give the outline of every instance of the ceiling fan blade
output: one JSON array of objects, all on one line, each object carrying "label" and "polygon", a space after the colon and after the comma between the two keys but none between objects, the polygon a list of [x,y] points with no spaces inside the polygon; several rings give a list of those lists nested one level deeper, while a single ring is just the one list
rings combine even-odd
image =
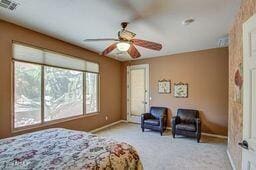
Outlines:
[{"label": "ceiling fan blade", "polygon": [[139,12],[135,13],[134,17],[132,18],[130,22],[134,22],[143,20],[147,20],[153,17],[160,16],[166,13],[170,12],[170,1],[168,0],[158,0],[156,1],[152,1],[150,4],[146,5],[145,5],[144,9],[140,10]]},{"label": "ceiling fan blade", "polygon": [[135,59],[140,57],[141,55],[134,45],[132,44],[131,43],[129,50],[127,51],[132,58]]},{"label": "ceiling fan blade", "polygon": [[144,40],[136,39],[132,39],[133,44],[143,47],[148,49],[160,51],[162,49],[162,45],[158,43],[148,41]]},{"label": "ceiling fan blade", "polygon": [[137,3],[132,3],[131,1],[125,0],[121,0],[117,1],[114,2],[118,2],[121,7],[125,7],[125,9],[129,10],[133,15],[128,22],[133,23],[137,21],[144,21],[153,17],[164,14],[170,12],[170,4],[171,4],[169,0],[161,0],[153,1],[150,3],[145,4],[144,8],[142,9],[137,7],[136,4]]},{"label": "ceiling fan blade", "polygon": [[87,42],[98,41],[120,41],[118,39],[112,38],[104,38],[100,39],[86,39],[83,41]]},{"label": "ceiling fan blade", "polygon": [[102,55],[106,56],[107,55],[116,48],[116,44],[118,43],[115,43],[111,45],[105,49],[102,53]]}]

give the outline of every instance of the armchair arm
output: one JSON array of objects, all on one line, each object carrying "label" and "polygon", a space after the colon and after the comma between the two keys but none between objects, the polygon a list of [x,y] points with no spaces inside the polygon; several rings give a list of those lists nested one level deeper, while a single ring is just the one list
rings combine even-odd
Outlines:
[{"label": "armchair arm", "polygon": [[150,119],[151,118],[151,114],[149,113],[143,113],[145,114],[141,114],[141,128],[144,128],[144,120]]},{"label": "armchair arm", "polygon": [[173,126],[174,125],[181,123],[180,122],[180,117],[178,116],[173,116],[171,120]]},{"label": "armchair arm", "polygon": [[167,116],[166,115],[162,115],[160,118],[159,116],[160,126],[162,129],[165,129],[167,125]]},{"label": "armchair arm", "polygon": [[198,118],[195,119],[196,125],[197,133],[201,133],[201,120]]},{"label": "armchair arm", "polygon": [[152,117],[150,113],[145,113],[141,115],[141,119],[146,120],[151,118]]},{"label": "armchair arm", "polygon": [[173,118],[172,116],[171,123],[172,129],[172,133],[175,134],[176,129],[176,125],[180,123],[180,117],[178,116],[174,116]]}]

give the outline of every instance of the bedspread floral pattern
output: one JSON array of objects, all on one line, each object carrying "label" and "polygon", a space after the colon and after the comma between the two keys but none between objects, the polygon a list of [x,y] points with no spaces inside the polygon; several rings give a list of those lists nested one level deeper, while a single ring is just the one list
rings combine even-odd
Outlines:
[{"label": "bedspread floral pattern", "polygon": [[46,130],[23,135],[16,137],[4,139],[0,140],[0,169],[91,169],[111,169],[120,170],[124,169],[131,170],[139,170],[143,168],[138,155],[135,149],[131,145],[106,138],[100,137],[89,133],[62,129],[57,129],[50,129]]}]

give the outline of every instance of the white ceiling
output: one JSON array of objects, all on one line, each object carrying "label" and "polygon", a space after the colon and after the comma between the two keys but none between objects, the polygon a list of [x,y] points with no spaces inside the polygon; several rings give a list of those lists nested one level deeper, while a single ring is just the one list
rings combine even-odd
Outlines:
[{"label": "white ceiling", "polygon": [[[46,0],[14,0],[20,4],[15,11],[10,11],[0,7],[0,18],[25,27],[65,41],[91,50],[100,53],[113,42],[83,42],[84,39],[91,38],[116,38],[122,21],[132,21],[128,26],[128,30],[137,33],[136,38],[158,42],[163,44],[163,48],[160,52],[146,49],[139,47],[138,48],[143,58],[162,56],[178,53],[214,48],[218,47],[218,40],[228,34],[228,31],[233,21],[240,4],[240,0],[139,0]],[[110,57],[120,60],[129,60],[130,57],[117,51],[111,53]],[[187,18],[194,18],[195,22],[185,27],[182,23]],[[132,19],[136,16],[141,16],[134,20]]]}]

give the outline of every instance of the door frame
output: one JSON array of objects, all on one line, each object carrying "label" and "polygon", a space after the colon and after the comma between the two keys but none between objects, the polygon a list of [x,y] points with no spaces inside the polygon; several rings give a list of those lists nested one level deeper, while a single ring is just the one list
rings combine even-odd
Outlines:
[{"label": "door frame", "polygon": [[256,143],[252,143],[252,141],[249,141],[248,138],[250,135],[249,131],[252,121],[251,114],[253,110],[251,110],[252,104],[251,102],[252,98],[252,94],[250,94],[250,93],[252,89],[251,84],[251,80],[252,72],[250,71],[250,67],[247,60],[249,60],[248,57],[251,56],[250,52],[247,47],[251,47],[250,41],[249,37],[248,32],[250,32],[249,28],[251,27],[251,24],[254,24],[256,20],[256,14],[253,16],[243,24],[243,75],[244,79],[243,90],[243,140],[247,141],[249,145],[249,149],[242,149],[242,169],[244,170],[249,168],[247,163],[248,158],[255,157],[255,153],[256,151],[251,151],[256,148]]},{"label": "door frame", "polygon": [[136,69],[143,68],[146,70],[145,76],[146,82],[146,87],[147,92],[145,92],[145,103],[146,101],[145,108],[146,112],[150,111],[149,110],[150,95],[149,82],[149,64],[142,64],[138,65],[135,65],[127,66],[127,98],[126,102],[127,106],[127,121],[130,122],[136,123],[140,123],[140,121],[134,118],[132,118],[131,113],[131,105],[130,101],[131,93],[130,91],[131,77],[130,78],[131,74],[130,73],[132,69]]}]

